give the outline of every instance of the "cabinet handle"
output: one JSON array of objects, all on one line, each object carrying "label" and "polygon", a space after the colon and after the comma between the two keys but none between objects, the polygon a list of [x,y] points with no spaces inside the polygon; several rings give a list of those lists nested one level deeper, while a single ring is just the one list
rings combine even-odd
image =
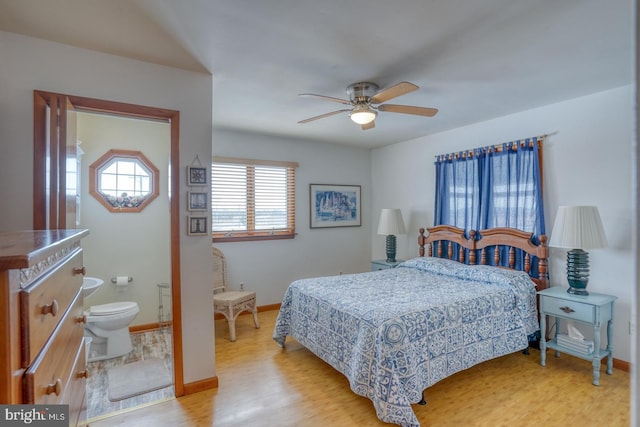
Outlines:
[{"label": "cabinet handle", "polygon": [[62,390],[62,383],[60,379],[58,379],[60,378],[56,379],[55,383],[51,384],[48,385],[45,392],[48,395],[54,393],[58,396],[61,394]]},{"label": "cabinet handle", "polygon": [[561,310],[566,313],[572,313],[576,311],[571,308],[567,306],[564,307],[560,307],[560,311]]},{"label": "cabinet handle", "polygon": [[57,300],[54,299],[49,305],[44,305],[41,309],[41,314],[44,315],[51,314],[54,318],[57,314],[59,309]]},{"label": "cabinet handle", "polygon": [[86,315],[79,316],[81,317],[76,318],[76,322],[79,323],[85,324],[87,323],[87,319]]},{"label": "cabinet handle", "polygon": [[89,374],[87,370],[80,371],[82,372],[77,373],[77,377],[79,378],[83,378],[87,379],[89,376]]},{"label": "cabinet handle", "polygon": [[86,274],[86,270],[84,266],[83,267],[77,268],[73,268],[73,274],[76,275],[80,275],[84,276]]}]

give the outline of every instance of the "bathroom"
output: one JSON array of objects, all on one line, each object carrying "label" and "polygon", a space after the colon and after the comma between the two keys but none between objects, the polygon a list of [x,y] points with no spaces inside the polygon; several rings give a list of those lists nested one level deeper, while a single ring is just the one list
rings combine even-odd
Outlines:
[{"label": "bathroom", "polygon": [[[89,229],[91,234],[83,241],[84,261],[87,276],[101,279],[104,283],[94,292],[85,298],[85,309],[105,304],[120,302],[135,302],[139,310],[129,325],[133,350],[117,357],[105,357],[106,350],[99,337],[94,337],[87,351],[89,376],[87,383],[87,414],[89,419],[149,402],[175,396],[172,384],[154,391],[124,398],[109,388],[109,369],[113,375],[117,367],[144,360],[159,359],[164,362],[163,381],[168,373],[172,383],[171,310],[170,282],[171,278],[169,189],[170,125],[164,122],[85,112],[77,112],[78,164],[78,228]],[[111,205],[99,192],[97,175],[101,161],[110,150],[123,150],[140,153],[144,161],[157,176],[157,197],[140,204],[136,210]],[[85,335],[94,335],[88,330]],[[118,151],[117,155],[123,155],[123,151]]]}]

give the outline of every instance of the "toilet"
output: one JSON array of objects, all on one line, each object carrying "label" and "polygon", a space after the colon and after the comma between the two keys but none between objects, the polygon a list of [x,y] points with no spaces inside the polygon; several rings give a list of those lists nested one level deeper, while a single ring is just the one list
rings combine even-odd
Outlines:
[{"label": "toilet", "polygon": [[135,318],[139,312],[139,308],[136,302],[114,302],[110,303],[92,306],[84,312],[86,317],[85,332],[85,336],[91,337],[91,343],[89,349],[88,358],[88,362],[113,358],[128,354],[133,349],[128,326]]}]

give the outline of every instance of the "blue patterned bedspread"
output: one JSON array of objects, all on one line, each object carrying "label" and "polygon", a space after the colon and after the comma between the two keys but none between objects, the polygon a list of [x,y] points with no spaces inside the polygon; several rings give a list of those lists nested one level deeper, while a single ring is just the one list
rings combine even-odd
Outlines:
[{"label": "blue patterned bedspread", "polygon": [[526,273],[487,266],[469,266],[438,258],[416,258],[404,262],[394,269],[365,273],[297,280],[286,291],[272,337],[283,347],[287,336],[291,336],[347,377],[354,392],[372,400],[379,420],[404,426],[420,426],[410,405],[421,400],[423,390],[448,376],[482,362],[526,348],[528,344],[528,336],[539,329],[534,285]]}]

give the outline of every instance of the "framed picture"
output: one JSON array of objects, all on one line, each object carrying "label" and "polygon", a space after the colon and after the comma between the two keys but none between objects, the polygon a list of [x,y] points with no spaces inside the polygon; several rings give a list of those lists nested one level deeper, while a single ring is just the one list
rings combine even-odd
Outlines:
[{"label": "framed picture", "polygon": [[357,185],[310,184],[310,228],[344,227],[361,226],[361,186]]},{"label": "framed picture", "polygon": [[208,235],[208,228],[207,224],[208,220],[207,216],[188,216],[188,235]]},{"label": "framed picture", "polygon": [[208,193],[206,192],[194,192],[188,191],[188,200],[187,207],[188,211],[205,211],[208,209],[208,205],[207,201]]},{"label": "framed picture", "polygon": [[207,185],[207,167],[199,167],[187,166],[187,181],[189,186],[200,186]]}]

